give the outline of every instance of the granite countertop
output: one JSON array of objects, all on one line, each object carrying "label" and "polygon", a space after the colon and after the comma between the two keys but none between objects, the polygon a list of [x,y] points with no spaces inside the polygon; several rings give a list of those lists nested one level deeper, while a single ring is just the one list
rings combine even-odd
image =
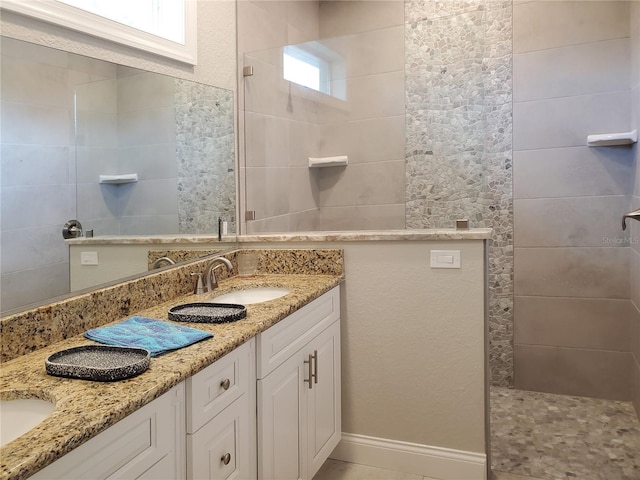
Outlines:
[{"label": "granite countertop", "polygon": [[[342,242],[365,241],[435,241],[458,240],[486,240],[491,238],[492,228],[475,228],[458,230],[453,228],[451,229],[419,229],[387,230],[321,231],[274,233],[231,236],[224,237],[223,241],[230,245],[234,243],[271,242]],[[159,235],[155,236],[101,236],[88,238],[84,237],[65,240],[69,245],[94,245],[125,244],[129,245],[144,244],[214,244],[218,242],[218,237],[213,235]]]},{"label": "granite countertop", "polygon": [[37,397],[55,402],[55,411],[35,428],[0,449],[0,479],[13,480],[26,478],[80,445],[215,361],[308,303],[342,282],[343,275],[321,275],[317,274],[275,275],[266,274],[252,277],[232,277],[221,281],[218,290],[204,295],[188,295],[133,313],[142,316],[166,320],[169,308],[180,304],[207,300],[215,296],[241,289],[263,286],[290,288],[291,293],[272,301],[247,306],[247,318],[236,322],[224,324],[180,323],[213,333],[215,337],[153,359],[149,369],[138,377],[113,383],[105,383],[55,377],[46,375],[44,361],[50,354],[63,349],[94,343],[78,335],[3,363],[0,375],[0,399]]}]

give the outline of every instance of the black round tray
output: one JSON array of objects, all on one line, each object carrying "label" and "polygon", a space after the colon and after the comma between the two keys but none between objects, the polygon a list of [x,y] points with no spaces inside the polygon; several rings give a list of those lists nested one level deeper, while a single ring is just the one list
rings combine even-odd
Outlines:
[{"label": "black round tray", "polygon": [[143,373],[150,365],[150,351],[141,348],[100,345],[87,345],[85,346],[75,347],[57,352],[49,356],[45,361],[46,372],[50,375],[64,377],[106,382],[127,379]]},{"label": "black round tray", "polygon": [[246,305],[229,304],[202,302],[190,303],[176,306],[171,308],[168,313],[168,318],[173,321],[199,323],[225,323],[240,320],[246,317],[247,313]]}]

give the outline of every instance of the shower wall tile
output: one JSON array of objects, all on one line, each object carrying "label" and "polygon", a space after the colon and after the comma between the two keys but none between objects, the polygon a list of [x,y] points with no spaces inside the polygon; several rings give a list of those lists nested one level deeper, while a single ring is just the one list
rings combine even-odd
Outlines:
[{"label": "shower wall tile", "polygon": [[[514,101],[526,101],[605,92],[628,89],[628,80],[630,73],[630,43],[628,38],[604,41],[536,51],[514,55]],[[538,75],[543,70],[546,75]]]},{"label": "shower wall tile", "polygon": [[514,247],[554,247],[558,246],[595,247],[627,247],[629,243],[629,234],[620,229],[620,219],[629,207],[628,195],[613,196],[519,199],[514,200]]},{"label": "shower wall tile", "polygon": [[393,205],[366,205],[331,207],[323,208],[319,214],[319,220],[326,230],[376,230],[380,229],[384,230],[403,229],[405,207],[404,203]]},{"label": "shower wall tile", "polygon": [[148,72],[141,72],[141,73],[124,77],[117,80],[117,102],[114,102],[119,113],[130,112],[160,107],[173,108],[174,100],[174,79],[171,77]]},{"label": "shower wall tile", "polygon": [[319,133],[322,127],[312,123],[295,121],[289,121],[288,125],[289,133],[289,142],[288,146],[289,166],[294,167],[308,167],[309,157],[315,157],[322,156],[320,148],[322,135]]},{"label": "shower wall tile", "polygon": [[[81,146],[75,147],[76,155],[76,182],[80,184],[89,183],[97,185],[101,174],[116,174],[121,173],[119,165],[119,152],[117,147]],[[136,170],[127,170],[127,173],[132,173]]]},{"label": "shower wall tile", "polygon": [[41,185],[39,186],[27,186],[3,187],[1,191],[1,213],[2,231],[6,232],[20,228],[35,227],[46,225],[59,225],[60,229],[66,221],[75,216],[75,185]]},{"label": "shower wall tile", "polygon": [[348,155],[350,164],[402,159],[404,158],[404,143],[405,121],[404,114],[395,116],[383,117],[337,124],[333,124],[320,126],[322,140],[319,151],[319,156]]},{"label": "shower wall tile", "polygon": [[320,2],[320,38],[325,38],[381,29],[391,26],[403,25],[404,21],[404,5],[402,1],[384,0],[369,2],[364,2],[356,0],[348,0],[337,2]]},{"label": "shower wall tile", "polygon": [[405,173],[403,160],[362,164],[364,163],[350,165],[345,168],[337,168],[317,169],[309,172],[317,179],[320,207],[331,207],[357,205],[374,205],[397,204],[403,202],[404,198]]},{"label": "shower wall tile", "polygon": [[128,147],[138,145],[142,145],[168,143],[175,143],[176,137],[174,111],[173,107],[160,107],[118,113],[118,128],[117,132],[118,144],[121,147]]},{"label": "shower wall tile", "polygon": [[391,27],[333,38],[324,39],[321,43],[334,52],[342,56],[345,68],[343,76],[332,72],[332,79],[345,78],[396,71],[403,71],[405,62],[404,57],[404,28],[401,24]]},{"label": "shower wall tile", "polygon": [[0,155],[2,159],[2,171],[1,178],[2,186],[35,185],[52,185],[69,183],[69,163],[71,147],[67,146],[16,145],[1,144],[0,149]]},{"label": "shower wall tile", "polygon": [[246,138],[245,144],[247,159],[247,167],[283,167],[289,165],[289,150],[290,142],[289,129],[290,123],[288,119],[247,112],[245,114],[245,121],[246,129],[252,133]]},{"label": "shower wall tile", "polygon": [[631,400],[631,379],[633,356],[628,352],[622,352],[541,346],[515,345],[515,388],[529,390],[568,395],[586,396],[614,400],[627,401]]},{"label": "shower wall tile", "polygon": [[587,134],[626,131],[630,123],[629,90],[587,95],[514,103],[513,122],[519,126],[514,131],[514,150],[520,150],[575,146],[585,145]]},{"label": "shower wall tile", "polygon": [[251,209],[255,211],[258,219],[264,219],[267,217],[285,215],[289,213],[289,200],[290,170],[288,167],[275,168],[253,167],[247,167],[247,179],[250,179],[251,188],[247,190],[247,204]]},{"label": "shower wall tile", "polygon": [[609,149],[605,152],[601,149],[579,146],[571,147],[518,151],[514,151],[514,179],[513,192],[514,198],[575,197],[615,195],[627,195],[632,189],[633,177],[629,175],[629,152],[624,149]]},{"label": "shower wall tile", "polygon": [[355,120],[400,115],[404,113],[404,100],[405,96],[404,85],[404,75],[402,71],[362,76],[348,79],[347,83],[348,95],[348,102],[351,120]]},{"label": "shower wall tile", "polygon": [[636,305],[632,303],[632,311],[630,317],[630,351],[634,356],[637,366],[640,366],[640,308]]},{"label": "shower wall tile", "polygon": [[178,173],[175,159],[176,153],[176,146],[172,143],[125,147],[118,149],[119,171],[127,173],[138,173],[140,179],[159,179],[176,178]]},{"label": "shower wall tile", "polygon": [[[114,185],[100,184],[96,181],[88,183],[77,183],[76,190],[77,215],[81,220],[85,229],[91,229],[94,221],[98,219],[109,219],[117,221],[121,213],[120,194],[126,191],[128,187]],[[93,233],[97,236],[97,231]]]},{"label": "shower wall tile", "polygon": [[265,2],[265,9],[262,5],[263,2],[256,2],[245,0],[237,1],[237,7],[238,25],[242,25],[242,29],[238,35],[238,50],[241,54],[256,51],[282,46],[287,44],[288,31],[286,20],[286,12],[284,15],[272,9],[280,6],[276,5],[277,2]]},{"label": "shower wall tile", "polygon": [[[68,262],[42,266],[40,267],[2,275],[0,280],[2,284],[0,302],[3,312],[64,294],[69,293],[69,266]],[[30,288],[25,288],[26,284]]]},{"label": "shower wall tile", "polygon": [[[640,252],[635,248],[630,250],[630,283],[631,299],[638,309],[640,309]],[[640,242],[637,230],[636,229],[636,234],[631,237],[635,247],[637,246],[637,242]]]},{"label": "shower wall tile", "polygon": [[310,169],[306,165],[301,167],[289,167],[290,172],[289,201],[289,208],[291,215],[302,211],[318,209],[319,205],[318,178],[315,174],[314,170]]},{"label": "shower wall tile", "polygon": [[87,78],[86,83],[76,85],[74,89],[75,96],[76,110],[87,112],[91,111],[116,114],[118,112],[117,93],[117,79],[110,79],[99,81],[91,81]]},{"label": "shower wall tile", "polygon": [[34,62],[23,58],[3,55],[2,62],[1,82],[3,90],[5,89],[7,94],[3,93],[3,100],[18,103],[62,108],[66,109],[68,105],[69,88],[68,81],[68,76],[66,68]]},{"label": "shower wall tile", "polygon": [[87,146],[110,148],[118,147],[118,117],[117,113],[97,111],[76,111],[76,120],[75,135],[76,139],[75,144],[80,147]]},{"label": "shower wall tile", "polygon": [[[311,0],[302,2],[285,2],[287,23],[289,33],[288,44],[297,43],[292,40],[292,32],[296,34],[295,36],[303,41],[316,40],[319,36],[319,30],[320,26],[319,17],[319,0]],[[303,37],[298,35],[303,33]]]},{"label": "shower wall tile", "polygon": [[621,1],[600,1],[596,2],[586,1],[562,1],[546,2],[542,1],[518,4],[514,4],[514,37],[513,41],[514,53],[533,51],[627,37],[629,33],[629,2]]},{"label": "shower wall tile", "polygon": [[629,279],[630,272],[629,259],[629,249],[610,247],[584,247],[580,248],[570,247],[558,248],[515,248],[515,266],[517,274],[515,278],[515,294],[519,296],[539,296],[562,297],[629,299],[630,294]]},{"label": "shower wall tile", "polygon": [[7,255],[3,255],[1,270],[2,274],[31,269],[36,269],[42,266],[58,263],[68,262],[68,247],[62,238],[60,225],[51,225],[29,228],[21,228],[17,224],[15,229],[4,232],[2,247],[4,252],[11,252]]},{"label": "shower wall tile", "polygon": [[178,182],[176,178],[168,178],[170,179],[147,180],[140,180],[136,183],[120,185],[106,185],[116,190],[121,206],[121,216],[138,216],[172,214],[177,213],[178,207],[178,200],[177,196],[178,188]]},{"label": "shower wall tile", "polygon": [[20,104],[2,101],[0,114],[2,143],[9,144],[28,144],[58,146],[66,146],[72,144],[72,117],[70,111],[64,108],[39,105]]},{"label": "shower wall tile", "polygon": [[532,297],[515,296],[514,310],[517,319],[514,330],[514,344],[552,346],[619,351],[628,352],[631,347],[633,332],[631,319],[635,308],[629,300],[620,300],[596,298]]},{"label": "shower wall tile", "polygon": [[[175,214],[152,215],[147,216],[143,215],[137,215],[132,217],[128,216],[124,216],[120,218],[120,235],[147,235],[178,234],[178,216],[176,212]],[[212,234],[217,233],[217,221],[211,223],[208,233]]]}]

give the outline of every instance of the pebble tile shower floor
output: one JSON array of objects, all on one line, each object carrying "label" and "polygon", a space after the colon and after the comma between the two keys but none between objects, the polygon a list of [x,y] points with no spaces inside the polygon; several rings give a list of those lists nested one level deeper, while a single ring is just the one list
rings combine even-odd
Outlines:
[{"label": "pebble tile shower floor", "polygon": [[496,472],[504,472],[547,480],[571,479],[588,480],[640,480],[640,424],[631,403],[533,392],[496,387],[491,388],[491,439],[492,469]]}]

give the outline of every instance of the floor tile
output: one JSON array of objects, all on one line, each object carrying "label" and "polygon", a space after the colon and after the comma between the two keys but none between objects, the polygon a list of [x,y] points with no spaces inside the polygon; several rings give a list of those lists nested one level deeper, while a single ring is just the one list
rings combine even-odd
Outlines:
[{"label": "floor tile", "polygon": [[492,466],[498,480],[524,480],[520,477],[505,477],[503,472],[548,480],[575,478],[582,480],[640,480],[640,424],[631,403],[572,396],[556,395],[495,387],[491,389]]}]

